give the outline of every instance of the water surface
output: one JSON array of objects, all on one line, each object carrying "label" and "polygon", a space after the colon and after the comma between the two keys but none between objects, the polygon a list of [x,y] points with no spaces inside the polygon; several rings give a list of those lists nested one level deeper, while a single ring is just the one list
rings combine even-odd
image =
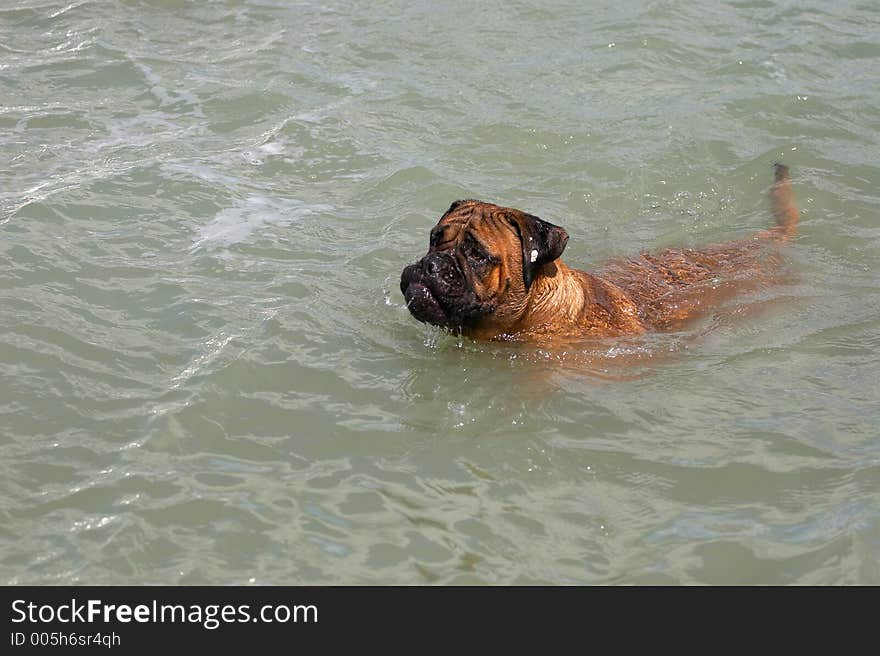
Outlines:
[{"label": "water surface", "polygon": [[[880,193],[880,8],[869,2],[615,2],[371,2],[10,0],[0,10],[0,581],[11,584],[551,584],[880,583]],[[569,230],[568,264],[585,268],[638,251],[730,240],[769,225],[766,192],[774,160],[790,165],[803,226],[786,257],[790,280],[714,311],[685,332],[561,353],[513,344],[478,344],[427,329],[409,316],[397,287],[400,270],[426,250],[429,229],[453,199],[475,197],[527,210]]]}]

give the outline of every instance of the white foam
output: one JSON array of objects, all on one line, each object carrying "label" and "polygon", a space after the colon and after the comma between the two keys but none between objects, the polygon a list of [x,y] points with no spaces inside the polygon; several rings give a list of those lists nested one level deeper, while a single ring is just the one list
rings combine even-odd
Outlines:
[{"label": "white foam", "polygon": [[259,146],[259,150],[267,154],[272,155],[276,155],[280,154],[285,151],[285,146],[283,141],[272,141],[274,142],[265,143]]},{"label": "white foam", "polygon": [[226,247],[245,241],[266,225],[286,225],[316,214],[333,211],[334,207],[324,204],[308,204],[296,199],[281,199],[263,196],[252,195],[240,201],[234,206],[221,210],[210,222],[198,229],[198,235],[194,238],[191,251],[214,246],[222,246]]},{"label": "white foam", "polygon": [[150,86],[150,92],[159,102],[160,106],[165,106],[183,103],[192,106],[191,114],[198,118],[204,118],[205,116],[201,103],[196,95],[192,92],[185,89],[174,91],[168,91],[165,87],[161,85],[162,78],[151,69],[148,65],[135,61],[133,58],[129,57],[135,67],[139,69]]}]

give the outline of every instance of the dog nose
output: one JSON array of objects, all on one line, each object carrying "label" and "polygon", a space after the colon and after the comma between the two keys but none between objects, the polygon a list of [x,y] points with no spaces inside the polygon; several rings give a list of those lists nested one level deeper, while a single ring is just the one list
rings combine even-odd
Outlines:
[{"label": "dog nose", "polygon": [[427,256],[425,259],[423,264],[425,273],[430,277],[438,277],[444,268],[444,264],[443,260],[445,259],[442,255],[435,253]]},{"label": "dog nose", "polygon": [[454,256],[448,252],[428,254],[423,262],[423,270],[427,278],[437,281],[441,281],[447,284],[452,284],[456,277],[456,273],[458,270],[458,264]]}]

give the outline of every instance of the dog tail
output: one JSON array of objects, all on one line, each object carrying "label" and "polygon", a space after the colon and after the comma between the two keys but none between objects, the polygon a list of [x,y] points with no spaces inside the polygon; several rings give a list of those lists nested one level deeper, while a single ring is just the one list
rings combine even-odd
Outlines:
[{"label": "dog tail", "polygon": [[778,225],[764,232],[767,236],[776,241],[784,243],[790,240],[796,232],[799,219],[799,212],[795,203],[791,185],[788,167],[780,163],[774,163],[774,182],[769,194],[773,215]]}]

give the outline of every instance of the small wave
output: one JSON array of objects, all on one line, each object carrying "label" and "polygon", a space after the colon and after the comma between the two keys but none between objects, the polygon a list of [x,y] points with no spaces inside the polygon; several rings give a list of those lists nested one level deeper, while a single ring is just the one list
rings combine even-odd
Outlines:
[{"label": "small wave", "polygon": [[192,107],[191,114],[198,118],[205,118],[205,114],[200,101],[194,93],[188,90],[169,91],[166,87],[161,84],[162,78],[157,74],[147,65],[136,61],[130,57],[132,63],[143,75],[145,79],[150,86],[150,92],[159,102],[161,106],[176,105],[174,104],[183,103]]},{"label": "small wave", "polygon": [[228,247],[246,240],[253,234],[268,225],[286,225],[320,213],[333,211],[334,207],[324,204],[310,204],[294,199],[280,199],[257,195],[251,195],[241,201],[235,206],[223,209],[207,224],[198,229],[198,235],[193,241],[191,252],[212,246]]}]

